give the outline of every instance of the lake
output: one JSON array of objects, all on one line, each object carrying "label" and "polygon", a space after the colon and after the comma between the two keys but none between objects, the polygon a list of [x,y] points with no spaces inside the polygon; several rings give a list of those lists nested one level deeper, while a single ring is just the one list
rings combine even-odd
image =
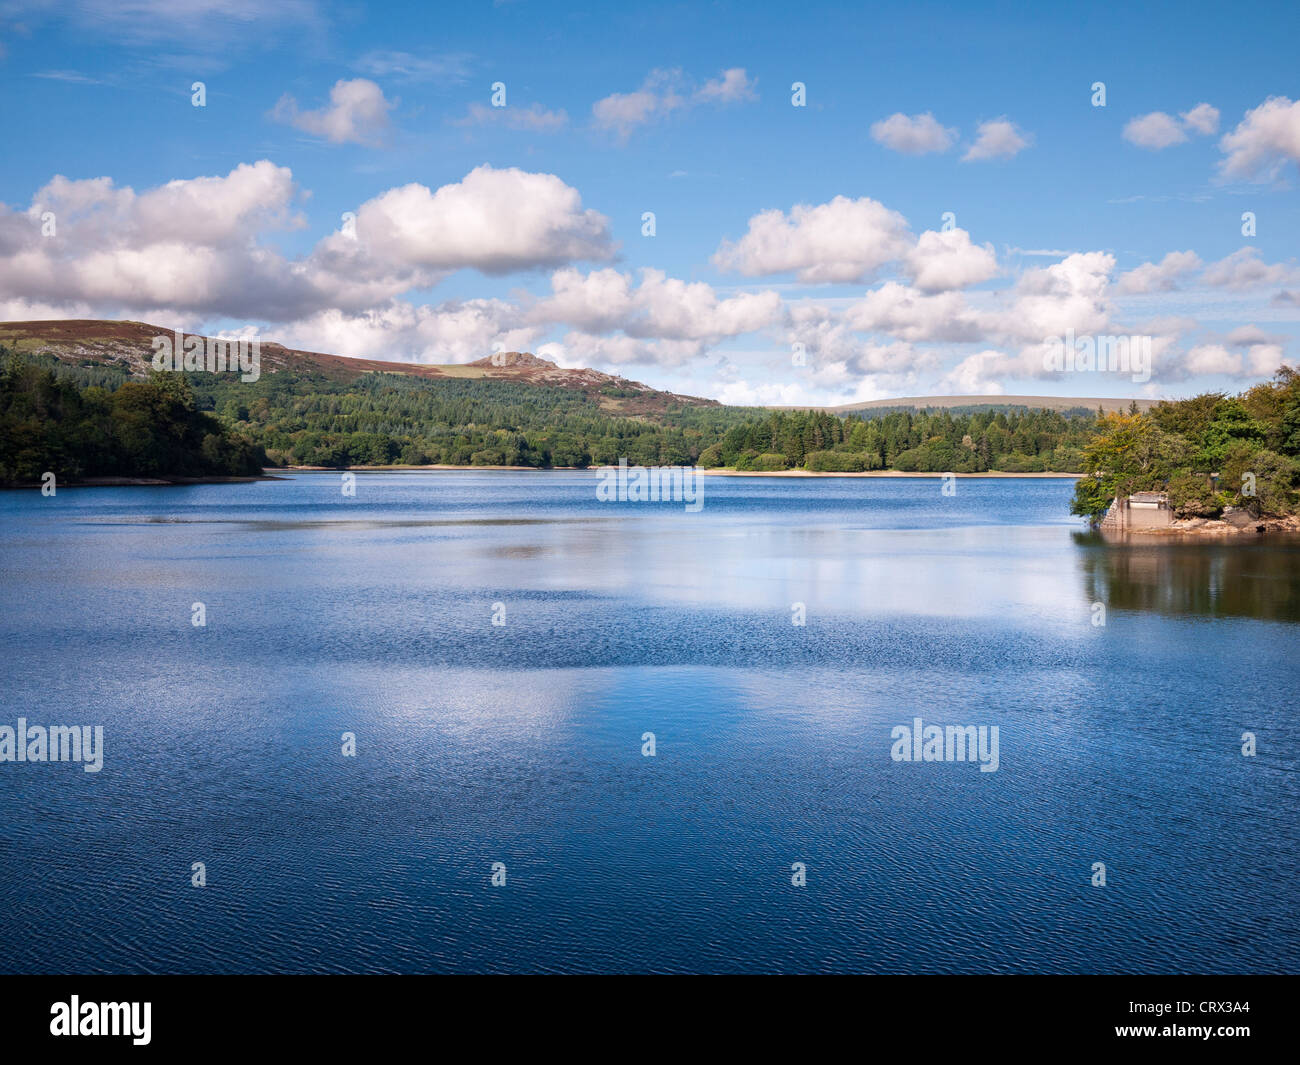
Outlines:
[{"label": "lake", "polygon": [[[1299,545],[1288,541],[1120,546],[1100,541],[1069,516],[1070,479],[961,479],[948,497],[937,479],[706,478],[703,506],[597,501],[595,472],[361,472],[349,497],[338,473],[304,473],[255,484],[0,492],[1,724],[103,726],[102,771],[67,762],[0,762],[0,968],[7,972],[1294,972],[1300,969]],[[997,760],[908,758],[914,721],[998,737]]]}]

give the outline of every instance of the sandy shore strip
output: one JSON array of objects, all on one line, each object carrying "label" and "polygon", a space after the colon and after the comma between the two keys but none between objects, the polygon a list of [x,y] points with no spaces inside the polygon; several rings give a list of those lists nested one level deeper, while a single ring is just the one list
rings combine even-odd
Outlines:
[{"label": "sandy shore strip", "polygon": [[743,477],[766,477],[831,478],[943,478],[949,476],[960,478],[1015,479],[1080,479],[1084,474],[1076,473],[1044,472],[1017,473],[1005,472],[965,473],[913,472],[886,470],[855,472],[818,472],[802,470],[772,471],[739,471],[721,468],[710,468],[702,471],[705,475]]},{"label": "sandy shore strip", "polygon": [[518,471],[551,472],[576,471],[581,468],[575,467],[500,466],[437,464],[411,465],[388,464],[377,465],[334,467],[303,465],[289,465],[282,467],[266,467],[266,471],[287,472],[327,472],[331,473],[354,472],[408,472],[448,470],[453,471]]},{"label": "sandy shore strip", "polygon": [[[293,465],[284,467],[268,467],[267,472],[391,472],[447,470],[488,471],[577,472],[598,472],[602,467],[595,465],[584,468],[572,467],[485,466],[430,464],[426,465],[399,465],[332,467]],[[699,471],[709,476],[800,478],[868,478],[872,477],[913,478],[941,478],[950,474],[938,472],[910,472],[886,470],[855,472],[817,472],[798,469],[782,471],[741,471],[725,468],[709,468]],[[1040,472],[1026,473],[987,472],[983,473],[955,473],[950,475],[959,478],[1005,478],[1016,479],[1033,478],[1078,479],[1084,475],[1077,473]]]}]

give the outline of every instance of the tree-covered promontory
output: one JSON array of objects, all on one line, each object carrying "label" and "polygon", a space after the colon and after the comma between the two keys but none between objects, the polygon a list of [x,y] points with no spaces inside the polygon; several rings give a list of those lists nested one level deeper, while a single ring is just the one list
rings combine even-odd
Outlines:
[{"label": "tree-covered promontory", "polygon": [[1230,505],[1260,516],[1284,516],[1300,510],[1300,374],[1284,366],[1272,381],[1255,386],[1238,397],[1213,392],[1185,400],[1160,402],[1145,413],[1101,415],[1096,433],[1084,452],[1084,476],[1076,487],[1072,512],[1095,520],[1101,517],[1113,498],[1139,491],[1165,491],[1177,517],[1217,517]]}]

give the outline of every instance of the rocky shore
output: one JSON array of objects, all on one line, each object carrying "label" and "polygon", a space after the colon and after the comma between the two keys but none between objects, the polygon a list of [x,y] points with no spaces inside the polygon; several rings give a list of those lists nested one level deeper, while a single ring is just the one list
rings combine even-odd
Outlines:
[{"label": "rocky shore", "polygon": [[1227,507],[1220,518],[1189,517],[1173,519],[1167,526],[1132,528],[1117,527],[1100,527],[1103,534],[1116,536],[1122,539],[1134,537],[1144,539],[1155,537],[1213,538],[1226,539],[1241,537],[1253,538],[1263,534],[1281,534],[1300,535],[1300,515],[1274,516],[1254,516],[1244,509]]},{"label": "rocky shore", "polygon": [[1245,534],[1255,535],[1269,532],[1300,533],[1300,515],[1254,517],[1247,511],[1236,508],[1228,507],[1219,519],[1195,518],[1176,519],[1164,530],[1143,530],[1157,533],[1164,532],[1175,534],[1193,534],[1203,536],[1231,536]]}]

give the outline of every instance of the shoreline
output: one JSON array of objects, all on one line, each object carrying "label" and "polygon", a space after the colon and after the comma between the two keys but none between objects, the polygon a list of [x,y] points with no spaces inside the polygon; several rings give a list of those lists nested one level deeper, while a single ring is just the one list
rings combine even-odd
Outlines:
[{"label": "shoreline", "polygon": [[883,470],[852,472],[830,472],[801,470],[771,471],[739,471],[727,468],[710,468],[702,471],[705,475],[718,476],[749,477],[842,478],[940,478],[948,476],[966,479],[1078,479],[1084,475],[1077,473],[1049,472],[1016,473],[997,471],[989,471],[981,473],[956,473]]},{"label": "shoreline", "polygon": [[[486,466],[439,464],[422,465],[389,465],[334,467],[298,465],[279,467],[264,467],[261,475],[189,477],[177,476],[112,476],[85,478],[55,483],[57,488],[107,487],[150,487],[250,483],[286,479],[285,474],[305,472],[339,473],[462,471],[497,472],[598,472],[600,466],[578,467]],[[807,478],[943,478],[945,473],[883,470],[852,472],[825,472],[796,469],[783,471],[739,471],[728,468],[708,468],[699,470],[702,475],[724,477]],[[1017,473],[991,471],[983,473],[952,473],[953,477],[977,479],[1079,479],[1083,474],[1051,472]],[[13,491],[41,489],[41,482],[0,483],[0,489]]]},{"label": "shoreline", "polygon": [[[305,466],[267,467],[282,472],[401,472],[451,470],[493,471],[566,472],[599,471],[601,466],[576,467],[482,466],[441,464],[417,465],[396,465],[335,467]],[[701,468],[700,473],[708,476],[818,478],[942,478],[948,474],[937,472],[920,472],[885,470],[850,472],[827,472],[796,469],[783,471],[739,471],[729,468]],[[1017,473],[996,471],[981,473],[952,473],[953,477],[1001,479],[1011,478],[1058,479],[1080,479],[1084,474],[1056,472]]]},{"label": "shoreline", "polygon": [[559,472],[568,471],[581,471],[582,467],[483,466],[442,464],[408,465],[388,464],[380,465],[333,467],[302,465],[291,465],[283,467],[266,467],[265,470],[275,470],[279,472],[322,472],[333,473],[356,472],[408,472],[452,470],[503,471]]}]

